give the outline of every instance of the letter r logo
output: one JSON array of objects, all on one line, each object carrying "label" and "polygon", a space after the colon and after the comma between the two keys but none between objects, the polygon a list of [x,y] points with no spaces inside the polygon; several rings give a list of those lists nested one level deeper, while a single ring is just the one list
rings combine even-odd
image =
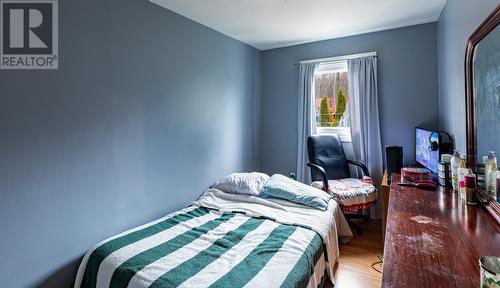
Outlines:
[{"label": "letter r logo", "polygon": [[6,1],[2,3],[2,42],[3,54],[52,54],[53,52],[53,3],[39,2],[34,1],[29,3],[23,2]]},{"label": "letter r logo", "polygon": [[28,21],[25,21],[23,12],[27,10],[19,9],[10,9],[10,48],[25,48],[24,39],[24,33],[27,27],[29,33],[28,42],[28,48],[48,48],[48,46],[37,36],[35,28],[40,27],[43,21],[43,17],[42,13],[38,10],[34,9],[28,9]]}]

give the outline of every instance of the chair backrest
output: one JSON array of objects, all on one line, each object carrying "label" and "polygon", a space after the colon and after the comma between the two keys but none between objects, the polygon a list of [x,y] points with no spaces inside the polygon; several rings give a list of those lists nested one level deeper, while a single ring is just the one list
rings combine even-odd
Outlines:
[{"label": "chair backrest", "polygon": [[[330,135],[317,135],[309,136],[307,140],[308,156],[310,164],[311,163],[321,166],[325,171],[329,180],[342,179],[351,177],[347,159],[339,136],[334,134]],[[321,174],[313,169],[311,169],[311,173],[312,181],[321,181],[322,179]]]}]

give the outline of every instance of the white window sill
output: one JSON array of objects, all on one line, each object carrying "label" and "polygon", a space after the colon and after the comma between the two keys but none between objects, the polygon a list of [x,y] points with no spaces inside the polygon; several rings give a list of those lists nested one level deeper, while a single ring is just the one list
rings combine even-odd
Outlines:
[{"label": "white window sill", "polygon": [[351,136],[351,132],[349,127],[317,127],[316,130],[316,134],[325,135],[337,134],[340,138],[343,143],[351,143],[352,141]]}]

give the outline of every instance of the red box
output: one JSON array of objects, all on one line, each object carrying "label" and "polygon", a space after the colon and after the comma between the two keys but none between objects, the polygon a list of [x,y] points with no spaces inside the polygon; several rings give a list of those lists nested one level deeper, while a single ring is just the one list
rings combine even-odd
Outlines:
[{"label": "red box", "polygon": [[401,169],[401,176],[402,180],[404,180],[414,182],[420,180],[429,180],[431,175],[431,171],[427,169],[423,168],[407,167]]}]

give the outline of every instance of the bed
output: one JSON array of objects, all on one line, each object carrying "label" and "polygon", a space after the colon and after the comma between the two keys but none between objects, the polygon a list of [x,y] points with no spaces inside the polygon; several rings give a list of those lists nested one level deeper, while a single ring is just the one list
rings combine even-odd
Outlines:
[{"label": "bed", "polygon": [[332,198],[325,211],[311,208],[280,199],[265,199],[255,196],[230,194],[211,188],[188,207],[157,220],[107,239],[96,245],[86,253],[78,270],[74,287],[128,287],[133,288],[156,287],[319,287],[327,276],[333,281],[333,272],[338,259],[338,238],[347,239],[353,236],[337,203]]}]

